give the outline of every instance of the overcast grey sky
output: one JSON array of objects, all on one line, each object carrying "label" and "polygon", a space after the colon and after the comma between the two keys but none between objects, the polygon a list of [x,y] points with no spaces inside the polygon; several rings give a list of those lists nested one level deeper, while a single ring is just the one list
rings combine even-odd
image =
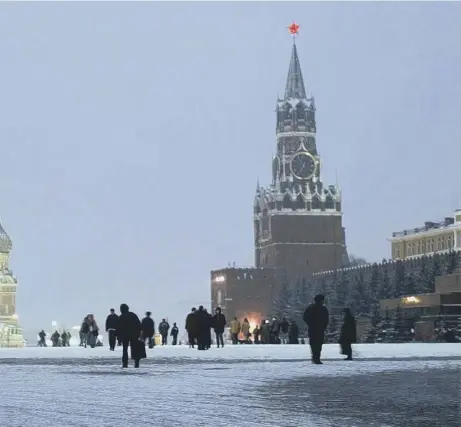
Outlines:
[{"label": "overcast grey sky", "polygon": [[0,195],[0,216],[15,245],[11,263],[19,280],[17,307],[23,326],[30,331],[49,327],[53,319],[69,325],[78,324],[85,313],[93,311],[102,322],[109,308],[125,302],[141,314],[149,308],[157,320],[165,315],[183,327],[183,317],[193,304],[209,303],[209,271],[233,261],[245,267],[253,263],[252,206],[257,177],[263,185],[271,180],[271,158],[275,148],[275,100],[284,89],[292,42],[285,28],[294,18],[301,26],[297,44],[306,86],[316,96],[318,136],[324,183],[333,183],[338,168],[349,252],[375,261],[391,255],[387,238],[395,231],[449,215],[461,193],[459,162],[461,154],[461,47],[460,4],[454,3],[132,3],[17,3],[0,5]]}]

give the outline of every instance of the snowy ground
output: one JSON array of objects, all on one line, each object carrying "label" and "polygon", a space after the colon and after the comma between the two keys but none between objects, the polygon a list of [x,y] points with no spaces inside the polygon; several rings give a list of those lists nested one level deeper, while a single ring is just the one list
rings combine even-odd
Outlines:
[{"label": "snowy ground", "polygon": [[[448,427],[459,425],[453,414],[458,409],[461,362],[461,344],[364,344],[355,346],[356,361],[346,363],[339,354],[337,345],[325,345],[323,354],[324,366],[309,364],[309,346],[233,346],[201,352],[182,346],[157,347],[148,351],[148,359],[142,361],[140,369],[121,370],[120,349],[110,353],[107,348],[44,348],[0,349],[0,427],[88,427],[151,426],[162,427],[198,426],[229,427],[314,427],[319,426],[344,427],[361,426]],[[376,402],[377,397],[381,403],[380,416],[363,416]],[[418,411],[418,405],[432,411],[415,418],[409,410]],[[392,399],[405,402],[401,408]],[[431,409],[431,393],[435,400]],[[436,414],[445,413],[445,419]],[[404,389],[403,396],[397,392]]]}]

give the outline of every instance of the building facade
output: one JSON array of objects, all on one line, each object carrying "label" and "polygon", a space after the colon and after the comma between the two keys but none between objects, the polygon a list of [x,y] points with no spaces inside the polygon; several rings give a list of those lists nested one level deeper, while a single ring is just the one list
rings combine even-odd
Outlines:
[{"label": "building facade", "polygon": [[409,319],[415,321],[422,321],[420,320],[433,321],[438,319],[451,320],[458,322],[461,317],[461,275],[458,271],[453,274],[442,275],[435,278],[435,288],[433,293],[407,295],[399,298],[386,299],[380,300],[380,313],[381,317],[391,317],[395,316],[396,311],[400,310],[401,314],[404,319]]},{"label": "building facade", "polygon": [[446,217],[442,222],[426,222],[424,226],[412,229],[405,230],[398,232],[394,232],[390,240],[391,244],[392,259],[396,260],[403,259],[409,259],[437,253],[447,253],[453,250],[461,250],[461,209],[457,209],[452,217]]},{"label": "building facade", "polygon": [[218,270],[211,271],[211,308],[213,313],[217,306],[221,308],[228,321],[234,317],[241,319],[247,317],[252,325],[257,324],[268,314],[279,289],[278,284],[281,279],[279,275],[283,273],[277,269],[269,268],[241,268],[230,267]]},{"label": "building facade", "polygon": [[219,269],[211,272],[211,291],[212,309],[221,305],[228,317],[268,316],[272,311],[276,297],[283,283],[292,282],[301,277],[306,277],[317,272],[336,269],[349,264],[345,239],[345,231],[342,225],[341,191],[338,185],[324,185],[321,176],[321,159],[317,143],[316,112],[314,98],[306,92],[296,44],[293,43],[284,97],[277,100],[276,115],[276,154],[272,161],[272,183],[266,186],[257,185],[253,208],[255,268],[246,269]]},{"label": "building facade", "polygon": [[19,326],[18,319],[16,312],[16,297],[17,281],[12,272],[9,266],[10,255],[12,248],[12,241],[0,223],[0,347],[24,347],[24,342],[22,330]]}]

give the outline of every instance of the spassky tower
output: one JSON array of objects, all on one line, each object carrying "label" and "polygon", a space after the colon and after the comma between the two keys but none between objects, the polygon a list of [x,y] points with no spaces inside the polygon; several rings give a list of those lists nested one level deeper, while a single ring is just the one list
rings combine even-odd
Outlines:
[{"label": "spassky tower", "polygon": [[[289,276],[303,276],[322,271],[340,268],[348,264],[348,260],[344,229],[342,225],[341,192],[338,185],[324,185],[321,175],[321,159],[317,137],[315,97],[307,95],[295,40],[293,36],[292,51],[285,88],[284,97],[277,100],[276,113],[276,148],[272,163],[272,183],[264,188],[258,184],[254,201],[254,228],[255,262],[256,267],[283,267]],[[288,29],[295,37],[299,27],[293,23]]]}]

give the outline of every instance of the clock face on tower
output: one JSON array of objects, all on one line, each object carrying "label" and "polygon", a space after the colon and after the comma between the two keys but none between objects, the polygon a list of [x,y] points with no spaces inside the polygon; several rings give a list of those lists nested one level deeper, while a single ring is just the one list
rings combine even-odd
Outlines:
[{"label": "clock face on tower", "polygon": [[291,171],[294,177],[298,179],[307,180],[313,176],[315,172],[316,164],[314,158],[309,153],[305,152],[301,152],[296,154],[292,157],[290,165],[291,167]]}]

